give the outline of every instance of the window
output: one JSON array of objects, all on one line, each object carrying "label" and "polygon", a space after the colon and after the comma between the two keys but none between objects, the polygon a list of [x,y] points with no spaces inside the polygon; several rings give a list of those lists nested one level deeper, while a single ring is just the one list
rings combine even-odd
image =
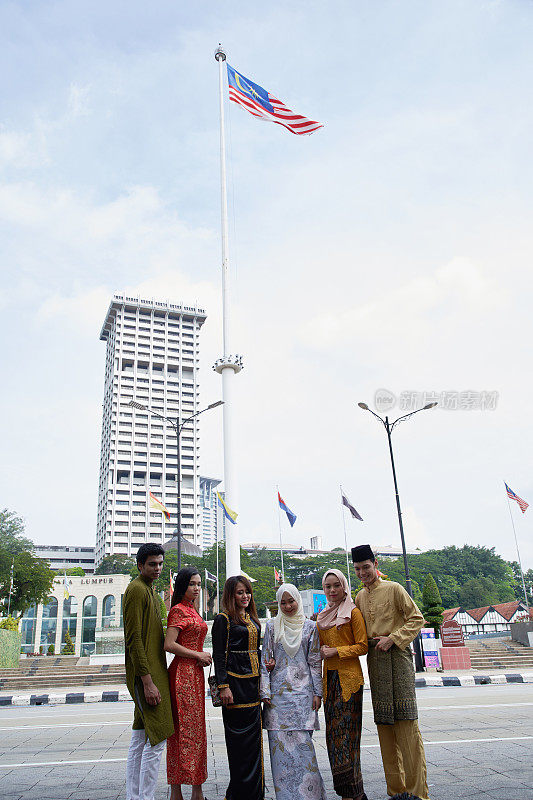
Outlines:
[{"label": "window", "polygon": [[43,652],[45,655],[50,645],[55,646],[56,630],[57,626],[58,604],[57,598],[49,597],[43,607],[42,618],[42,622],[40,642],[39,644],[43,647]]},{"label": "window", "polygon": [[102,628],[108,628],[114,625],[115,619],[115,599],[113,595],[108,595],[104,597],[102,609]]},{"label": "window", "polygon": [[22,618],[21,629],[21,649],[23,652],[30,653],[34,651],[35,629],[36,616],[37,610],[35,605],[32,605],[24,614]]},{"label": "window", "polygon": [[72,640],[75,641],[77,629],[77,614],[78,606],[77,599],[71,595],[68,599],[64,599],[63,604],[63,614],[62,629],[61,644],[64,645],[67,629]]}]

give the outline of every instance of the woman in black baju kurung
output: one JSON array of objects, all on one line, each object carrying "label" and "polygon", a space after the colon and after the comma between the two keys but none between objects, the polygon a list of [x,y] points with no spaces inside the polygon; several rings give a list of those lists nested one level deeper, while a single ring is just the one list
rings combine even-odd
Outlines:
[{"label": "woman in black baju kurung", "polygon": [[264,800],[264,778],[261,715],[259,692],[259,647],[261,630],[256,611],[250,582],[243,576],[234,576],[227,580],[224,589],[222,604],[224,611],[215,618],[212,630],[213,660],[217,682],[223,704],[222,712],[230,773],[230,781],[224,800]]}]

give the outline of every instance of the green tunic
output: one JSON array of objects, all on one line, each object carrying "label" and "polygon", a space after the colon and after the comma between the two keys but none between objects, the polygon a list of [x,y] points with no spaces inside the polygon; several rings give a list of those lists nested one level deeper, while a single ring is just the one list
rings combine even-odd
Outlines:
[{"label": "green tunic", "polygon": [[[164,637],[159,604],[152,587],[139,575],[128,586],[124,594],[123,609],[125,648],[126,684],[135,704],[133,730],[144,729],[152,747],[170,737],[174,731],[165,652],[163,647]],[[156,706],[150,706],[146,701],[141,676],[150,674],[161,695],[161,702]]]}]

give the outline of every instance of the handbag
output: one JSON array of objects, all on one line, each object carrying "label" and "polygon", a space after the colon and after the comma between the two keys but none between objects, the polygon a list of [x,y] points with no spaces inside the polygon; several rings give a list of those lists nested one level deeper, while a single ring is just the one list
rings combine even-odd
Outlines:
[{"label": "handbag", "polygon": [[216,675],[211,675],[212,667],[211,663],[208,679],[209,692],[211,697],[212,703],[214,707],[219,707],[223,705],[220,696],[220,691],[217,684]]}]

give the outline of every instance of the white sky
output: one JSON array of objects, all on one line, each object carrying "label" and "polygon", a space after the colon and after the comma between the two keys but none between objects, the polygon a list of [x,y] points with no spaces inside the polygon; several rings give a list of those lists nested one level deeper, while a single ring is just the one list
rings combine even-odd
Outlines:
[{"label": "white sky", "polygon": [[[239,525],[242,541],[277,539],[276,483],[298,520],[286,540],[308,545],[310,535],[321,534],[326,547],[343,544],[339,483],[366,521],[347,521],[350,542],[398,543],[399,539],[386,436],[376,421],[355,406],[360,399],[372,403],[375,391],[498,391],[496,411],[426,411],[395,431],[395,452],[408,546],[490,545],[507,558],[517,557],[502,480],[532,504],[524,516],[513,507],[525,567],[533,567],[533,480],[531,473],[530,377],[532,64],[533,4],[524,0],[491,1],[305,2],[258,4],[238,2],[58,2],[4,3],[0,9],[0,236],[2,274],[0,301],[3,354],[1,503],[25,517],[28,535],[38,543],[94,543],[105,345],[97,338],[112,292],[118,290],[202,304],[210,314],[202,335],[202,403],[220,398],[222,386],[210,366],[221,353],[218,122],[218,73],[213,51],[221,40],[231,64],[296,110],[326,125],[311,137],[295,137],[279,126],[260,122],[232,104],[229,114],[230,228],[237,352],[244,353],[246,368],[236,379],[239,429]],[[202,424],[202,473],[222,476],[221,415],[217,410]]]}]

